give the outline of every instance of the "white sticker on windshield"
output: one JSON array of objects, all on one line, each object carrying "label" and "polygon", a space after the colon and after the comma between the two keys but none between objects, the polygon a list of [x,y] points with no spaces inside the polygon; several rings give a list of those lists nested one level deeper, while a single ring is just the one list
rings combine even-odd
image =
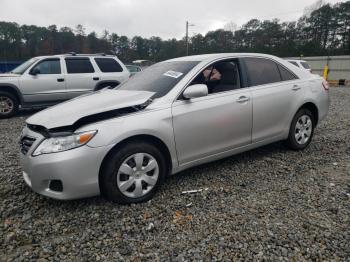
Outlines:
[{"label": "white sticker on windshield", "polygon": [[167,76],[174,78],[178,78],[183,75],[183,73],[174,71],[168,71],[162,75]]}]

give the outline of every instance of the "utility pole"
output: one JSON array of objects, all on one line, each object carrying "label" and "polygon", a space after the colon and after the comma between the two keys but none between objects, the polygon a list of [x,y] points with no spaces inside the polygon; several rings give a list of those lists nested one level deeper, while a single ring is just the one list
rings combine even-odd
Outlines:
[{"label": "utility pole", "polygon": [[194,26],[194,24],[190,24],[187,20],[186,22],[186,56],[190,55],[189,54],[189,28],[190,26]]}]

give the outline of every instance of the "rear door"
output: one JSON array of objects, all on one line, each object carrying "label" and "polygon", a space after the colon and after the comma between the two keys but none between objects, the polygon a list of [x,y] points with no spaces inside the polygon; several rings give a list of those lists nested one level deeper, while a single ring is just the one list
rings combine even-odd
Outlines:
[{"label": "rear door", "polygon": [[128,79],[129,73],[127,69],[122,67],[120,63],[115,59],[112,57],[97,57],[93,58],[93,60],[96,64],[100,72],[100,82],[109,83],[112,85],[117,85],[123,82],[127,79]]},{"label": "rear door", "polygon": [[[66,93],[65,76],[62,71],[62,61],[60,61],[60,58],[47,58],[49,59],[44,59],[35,64],[32,68],[23,74],[20,79],[20,85],[22,93],[23,93],[25,102],[32,103],[36,103],[40,104],[48,102],[57,102],[62,101],[66,99]],[[37,74],[33,75],[29,72],[36,70]]]},{"label": "rear door", "polygon": [[96,84],[99,80],[99,73],[95,69],[92,64],[89,57],[65,57],[66,75],[66,79],[67,93],[68,98],[73,98],[80,95],[85,94],[94,90]]},{"label": "rear door", "polygon": [[252,142],[258,142],[281,135],[289,129],[290,122],[298,107],[303,99],[304,90],[306,83],[300,80],[287,68],[271,59],[250,57],[244,59],[248,76],[248,80],[252,94],[253,106],[253,119]]}]

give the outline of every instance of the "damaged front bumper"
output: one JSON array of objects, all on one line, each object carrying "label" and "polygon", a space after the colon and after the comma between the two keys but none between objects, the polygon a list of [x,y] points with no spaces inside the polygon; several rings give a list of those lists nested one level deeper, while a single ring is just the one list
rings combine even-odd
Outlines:
[{"label": "damaged front bumper", "polygon": [[95,196],[100,194],[99,185],[99,172],[102,161],[113,145],[93,148],[87,145],[70,150],[57,153],[45,154],[33,157],[32,153],[45,137],[39,133],[34,132],[25,127],[21,136],[23,142],[23,138],[30,137],[34,141],[30,147],[25,150],[21,147],[20,158],[23,171],[23,177],[27,185],[34,191],[42,195],[57,199],[66,200]]}]

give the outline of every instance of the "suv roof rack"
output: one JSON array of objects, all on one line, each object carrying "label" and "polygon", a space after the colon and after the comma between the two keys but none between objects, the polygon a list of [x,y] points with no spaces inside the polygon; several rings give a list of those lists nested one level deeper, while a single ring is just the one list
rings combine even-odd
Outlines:
[{"label": "suv roof rack", "polygon": [[106,53],[102,53],[88,54],[78,54],[74,52],[69,52],[66,54],[65,55],[80,56],[116,56],[114,55],[107,55]]}]

